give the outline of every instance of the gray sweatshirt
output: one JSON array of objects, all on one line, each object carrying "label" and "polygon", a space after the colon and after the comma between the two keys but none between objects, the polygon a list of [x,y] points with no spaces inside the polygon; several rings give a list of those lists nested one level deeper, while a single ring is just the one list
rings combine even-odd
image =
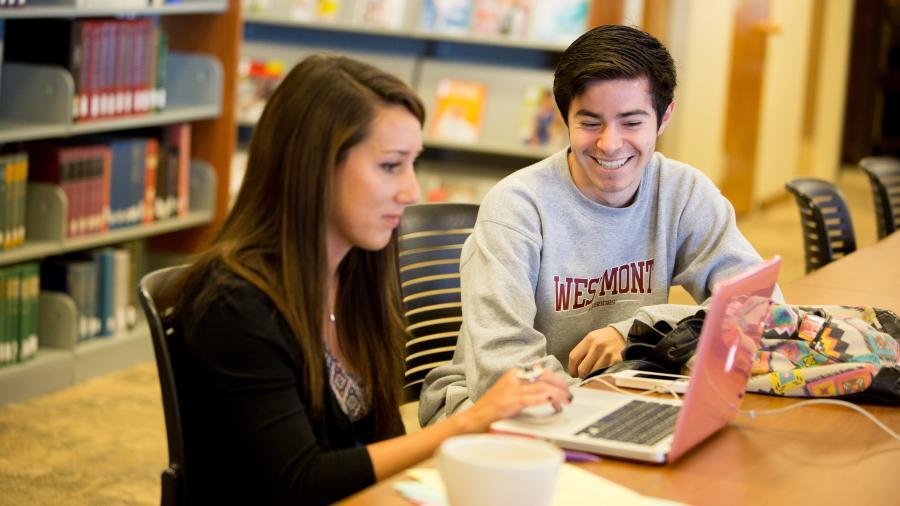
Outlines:
[{"label": "gray sweatshirt", "polygon": [[479,397],[510,367],[539,363],[544,367],[564,374],[570,351],[591,331],[611,325],[626,337],[635,316],[650,324],[663,319],[671,323],[694,313],[698,307],[666,305],[670,285],[682,285],[698,302],[707,300],[716,281],[762,260],[736,226],[733,208],[711,181],[699,170],[656,153],[646,168],[634,203],[624,208],[610,208],[586,198],[574,184],[567,166],[566,149],[501,180],[484,198],[473,233],[462,248],[461,269],[463,323],[452,363],[434,369],[426,378],[420,400],[419,417],[424,426],[466,407]]}]

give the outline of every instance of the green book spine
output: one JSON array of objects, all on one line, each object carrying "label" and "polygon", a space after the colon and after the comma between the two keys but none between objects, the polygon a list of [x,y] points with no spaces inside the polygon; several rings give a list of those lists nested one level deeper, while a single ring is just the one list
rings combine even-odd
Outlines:
[{"label": "green book spine", "polygon": [[6,332],[8,347],[8,357],[10,362],[14,362],[18,361],[19,351],[19,336],[21,289],[21,278],[20,269],[17,265],[6,268],[6,290],[7,294],[6,301],[7,314],[6,325]]},{"label": "green book spine", "polygon": [[7,236],[8,218],[7,214],[8,204],[8,197],[7,174],[9,164],[9,159],[7,155],[0,158],[0,249],[7,249],[8,240]]},{"label": "green book spine", "polygon": [[20,324],[20,360],[26,360],[32,358],[36,355],[38,346],[38,309],[40,285],[39,263],[33,262],[21,266],[22,284],[21,292],[22,296],[21,303],[22,310]]},{"label": "green book spine", "polygon": [[7,284],[8,268],[0,269],[0,331],[3,331],[0,334],[0,366],[6,365],[13,361],[10,352],[12,347],[9,343],[7,328],[8,313],[6,299],[7,301]]},{"label": "green book spine", "polygon": [[22,281],[21,266],[17,265],[8,268],[9,272],[8,285],[7,284],[8,294],[7,307],[9,312],[7,326],[11,351],[11,361],[17,362],[20,361],[21,349],[21,337],[20,333],[22,310]]}]

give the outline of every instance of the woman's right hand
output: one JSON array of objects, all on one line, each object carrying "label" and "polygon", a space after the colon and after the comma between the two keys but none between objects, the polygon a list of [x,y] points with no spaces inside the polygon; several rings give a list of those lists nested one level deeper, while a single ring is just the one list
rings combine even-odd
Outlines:
[{"label": "woman's right hand", "polygon": [[513,368],[506,371],[500,378],[471,408],[458,414],[464,421],[465,432],[485,432],[493,422],[516,415],[524,408],[549,403],[558,411],[571,402],[571,397],[566,380],[560,375],[548,370],[542,371],[535,381],[531,382],[521,377],[521,369]]}]

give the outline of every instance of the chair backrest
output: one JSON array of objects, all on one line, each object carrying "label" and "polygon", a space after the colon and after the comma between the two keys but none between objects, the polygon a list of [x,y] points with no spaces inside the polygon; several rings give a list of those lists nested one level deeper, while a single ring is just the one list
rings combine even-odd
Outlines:
[{"label": "chair backrest", "polygon": [[185,480],[185,455],[183,434],[173,358],[173,348],[170,344],[176,337],[173,322],[171,317],[178,294],[170,282],[183,270],[184,265],[157,270],[147,274],[140,281],[138,287],[138,297],[150,327],[157,366],[162,396],[168,444],[169,466],[162,473],[161,505],[181,505],[186,503]]},{"label": "chair backrest", "polygon": [[865,157],[860,162],[860,167],[867,175],[870,181],[875,208],[878,235],[880,239],[896,231],[900,222],[900,160],[892,157]]},{"label": "chair backrest", "polygon": [[799,207],[803,234],[806,265],[806,272],[811,272],[839,258],[856,250],[855,234],[847,204],[839,190],[831,182],[813,178],[797,178],[786,183],[786,189],[793,194]]},{"label": "chair backrest", "polygon": [[404,402],[418,400],[424,378],[430,370],[451,360],[454,352],[462,321],[459,261],[463,244],[473,230],[478,210],[477,204],[417,204],[407,208],[401,221],[399,236],[399,256],[401,287],[410,337],[406,345]]}]

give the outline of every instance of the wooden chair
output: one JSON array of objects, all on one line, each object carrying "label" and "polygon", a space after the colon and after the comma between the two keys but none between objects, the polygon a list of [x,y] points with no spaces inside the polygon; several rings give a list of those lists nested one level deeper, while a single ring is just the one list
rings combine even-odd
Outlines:
[{"label": "wooden chair", "polygon": [[464,242],[472,232],[479,207],[473,204],[447,204],[423,204],[407,207],[401,222],[399,236],[399,255],[401,287],[410,337],[406,345],[406,366],[403,402],[417,401],[427,372],[452,360],[462,320],[459,264],[461,250]]},{"label": "wooden chair", "polygon": [[900,160],[892,157],[865,157],[860,162],[860,168],[868,175],[873,195],[877,224],[878,238],[880,239],[896,231],[900,222]]},{"label": "wooden chair", "polygon": [[178,291],[168,289],[169,283],[185,266],[161,269],[147,274],[140,281],[138,287],[138,296],[150,327],[157,366],[162,396],[168,444],[169,466],[162,472],[161,481],[162,488],[161,501],[162,506],[182,505],[186,504],[185,480],[186,474],[184,442],[176,379],[177,359],[173,362],[173,348],[169,345],[176,336],[171,320],[171,316]]},{"label": "wooden chair", "polygon": [[856,240],[851,218],[846,202],[839,190],[830,182],[813,178],[797,178],[786,183],[786,189],[793,194],[799,207],[803,234],[806,265],[806,273],[812,272],[838,258],[856,250]]}]

